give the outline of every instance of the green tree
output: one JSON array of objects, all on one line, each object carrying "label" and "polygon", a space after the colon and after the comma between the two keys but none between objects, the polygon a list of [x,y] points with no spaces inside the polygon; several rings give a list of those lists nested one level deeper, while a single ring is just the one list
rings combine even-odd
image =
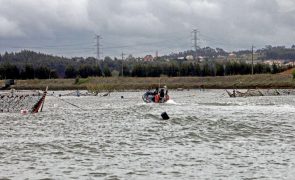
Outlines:
[{"label": "green tree", "polygon": [[65,71],[65,78],[76,78],[78,74],[78,71],[72,66],[68,66]]},{"label": "green tree", "polygon": [[106,65],[105,65],[103,70],[105,78],[106,77],[111,77],[112,75],[110,70],[108,66]]},{"label": "green tree", "polygon": [[94,73],[92,72],[94,71],[92,67],[89,65],[82,65],[84,66],[80,66],[79,70],[79,74],[82,78],[86,78],[90,76],[93,76]]},{"label": "green tree", "polygon": [[133,77],[144,77],[146,76],[145,67],[145,66],[140,64],[136,64],[133,68],[131,74]]},{"label": "green tree", "polygon": [[203,65],[202,72],[202,76],[212,76],[214,74],[212,68],[210,68],[209,64],[205,63],[207,64]]},{"label": "green tree", "polygon": [[102,76],[102,71],[100,67],[98,66],[94,66],[93,70],[93,74],[89,75],[92,76]]},{"label": "green tree", "polygon": [[191,76],[196,76],[197,74],[195,67],[193,63],[190,63],[188,66],[188,75]]},{"label": "green tree", "polygon": [[20,76],[22,79],[34,79],[35,75],[35,70],[32,65],[27,65],[29,64],[25,65],[25,68],[21,71]]},{"label": "green tree", "polygon": [[200,64],[196,64],[195,68],[196,74],[197,76],[201,76],[202,74],[202,72]]},{"label": "green tree", "polygon": [[260,63],[259,63],[255,65],[254,68],[254,73],[257,74],[262,74],[264,71],[264,65]]},{"label": "green tree", "polygon": [[25,68],[25,75],[26,79],[34,79],[35,75],[35,71],[32,65],[26,65]]},{"label": "green tree", "polygon": [[272,66],[272,74],[275,74],[279,72],[279,69],[276,63],[273,63]]},{"label": "green tree", "polygon": [[7,64],[3,64],[1,67],[1,72],[0,72],[2,80],[3,79],[18,79],[20,76],[20,71],[16,65],[12,65],[9,63],[5,63]]},{"label": "green tree", "polygon": [[58,78],[58,74],[57,74],[56,70],[52,70],[51,69],[49,78],[52,79],[57,79]]},{"label": "green tree", "polygon": [[179,68],[175,63],[171,63],[168,70],[168,76],[173,77],[175,77],[179,75]]},{"label": "green tree", "polygon": [[180,65],[180,76],[188,76],[189,74],[189,66],[185,63],[184,63]]},{"label": "green tree", "polygon": [[50,77],[51,70],[47,67],[42,66],[35,69],[35,77],[39,79],[49,79]]},{"label": "green tree", "polygon": [[[123,68],[123,76],[127,76],[127,77],[131,75],[130,71],[128,67],[129,66],[124,65]],[[122,76],[122,69],[119,74],[119,76]]]},{"label": "green tree", "polygon": [[224,76],[225,70],[224,72],[224,68],[222,64],[216,64],[215,69],[216,67],[216,76]]}]

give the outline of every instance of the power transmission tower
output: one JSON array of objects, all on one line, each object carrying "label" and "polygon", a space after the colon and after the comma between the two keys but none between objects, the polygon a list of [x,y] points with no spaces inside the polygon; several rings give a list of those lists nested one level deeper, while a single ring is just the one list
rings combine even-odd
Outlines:
[{"label": "power transmission tower", "polygon": [[96,35],[96,42],[97,54],[97,58],[96,65],[99,66],[99,67],[101,70],[103,76],[105,76],[101,63],[101,60],[100,62],[102,54],[100,40],[102,39],[100,35]]},{"label": "power transmission tower", "polygon": [[100,39],[102,39],[100,35],[96,35],[96,40],[97,54],[97,60],[99,61],[101,57],[101,52],[100,47],[101,47],[100,43]]},{"label": "power transmission tower", "polygon": [[193,45],[195,52],[195,60],[198,60],[198,52],[197,54],[198,46],[198,35],[199,31],[196,29],[195,29],[192,31],[193,35]]},{"label": "power transmission tower", "polygon": [[122,51],[121,57],[122,55],[122,74],[121,74],[123,78],[124,76],[124,70],[123,72],[124,68],[124,62],[123,64],[124,60],[124,55],[125,55]]},{"label": "power transmission tower", "polygon": [[254,48],[255,48],[252,44],[252,68],[251,66],[252,70],[252,76],[254,73]]}]

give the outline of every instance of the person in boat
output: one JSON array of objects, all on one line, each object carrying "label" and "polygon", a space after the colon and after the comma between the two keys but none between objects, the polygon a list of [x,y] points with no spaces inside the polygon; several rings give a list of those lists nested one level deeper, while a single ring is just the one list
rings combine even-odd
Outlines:
[{"label": "person in boat", "polygon": [[164,102],[165,94],[165,93],[164,89],[161,89],[160,92],[160,101],[163,102]]},{"label": "person in boat", "polygon": [[159,101],[159,89],[157,86],[154,92],[153,91],[153,96],[152,101],[158,103]]},{"label": "person in boat", "polygon": [[159,88],[157,86],[154,92],[154,95],[157,95],[159,92]]}]

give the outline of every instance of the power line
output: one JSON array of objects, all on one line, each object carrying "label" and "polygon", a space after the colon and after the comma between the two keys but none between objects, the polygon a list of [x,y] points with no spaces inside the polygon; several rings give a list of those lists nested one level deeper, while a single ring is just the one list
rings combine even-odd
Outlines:
[{"label": "power line", "polygon": [[179,37],[181,38],[176,38],[167,40],[163,40],[155,42],[143,43],[130,44],[117,46],[108,46],[103,48],[104,50],[111,49],[118,49],[123,48],[136,47],[140,46],[153,45],[162,44],[166,42],[176,41],[179,40],[183,40],[187,38],[188,37]]},{"label": "power line", "polygon": [[214,44],[223,46],[228,47],[232,47],[236,48],[237,47],[229,43],[227,43],[221,39],[221,41],[216,39],[217,38],[213,38],[207,35],[200,33],[199,34],[202,38],[204,40],[208,42],[214,43]]},{"label": "power line", "polygon": [[[170,46],[172,45],[174,46],[178,44],[176,43],[169,43],[169,45],[165,45],[165,43],[169,42],[182,41],[188,38],[190,36],[186,36],[186,37],[171,38],[168,40],[163,40],[155,42],[143,43],[130,44],[118,46],[109,46],[102,48],[105,51],[111,51],[115,49],[120,49],[129,48],[128,51],[130,53],[150,53],[155,51],[156,50],[160,51],[162,50],[166,50],[173,51],[172,49],[174,48],[170,47],[171,48],[167,47],[170,45]],[[145,47],[146,50],[136,50],[137,47],[148,46],[153,46],[158,44],[162,46],[161,47],[165,46],[164,47],[159,49],[159,45],[158,47],[153,47],[152,49],[148,50]],[[188,44],[187,44],[188,46],[190,45]],[[133,49],[130,49],[131,48]]]}]

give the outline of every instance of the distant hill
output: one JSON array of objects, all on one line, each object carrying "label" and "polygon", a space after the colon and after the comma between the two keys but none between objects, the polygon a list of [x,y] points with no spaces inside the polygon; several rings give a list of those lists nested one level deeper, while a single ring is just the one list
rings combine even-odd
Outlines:
[{"label": "distant hill", "polygon": [[34,68],[38,67],[43,66],[47,67],[56,71],[60,77],[63,77],[64,75],[65,70],[67,66],[79,67],[79,66],[87,64],[95,64],[95,58],[81,58],[83,57],[71,58],[61,57],[42,53],[38,53],[33,51],[23,50],[24,51],[13,53],[7,53],[7,52],[2,55],[0,55],[0,64],[4,64],[7,63],[16,65],[20,68],[22,68],[26,65],[28,64],[33,66]]}]

